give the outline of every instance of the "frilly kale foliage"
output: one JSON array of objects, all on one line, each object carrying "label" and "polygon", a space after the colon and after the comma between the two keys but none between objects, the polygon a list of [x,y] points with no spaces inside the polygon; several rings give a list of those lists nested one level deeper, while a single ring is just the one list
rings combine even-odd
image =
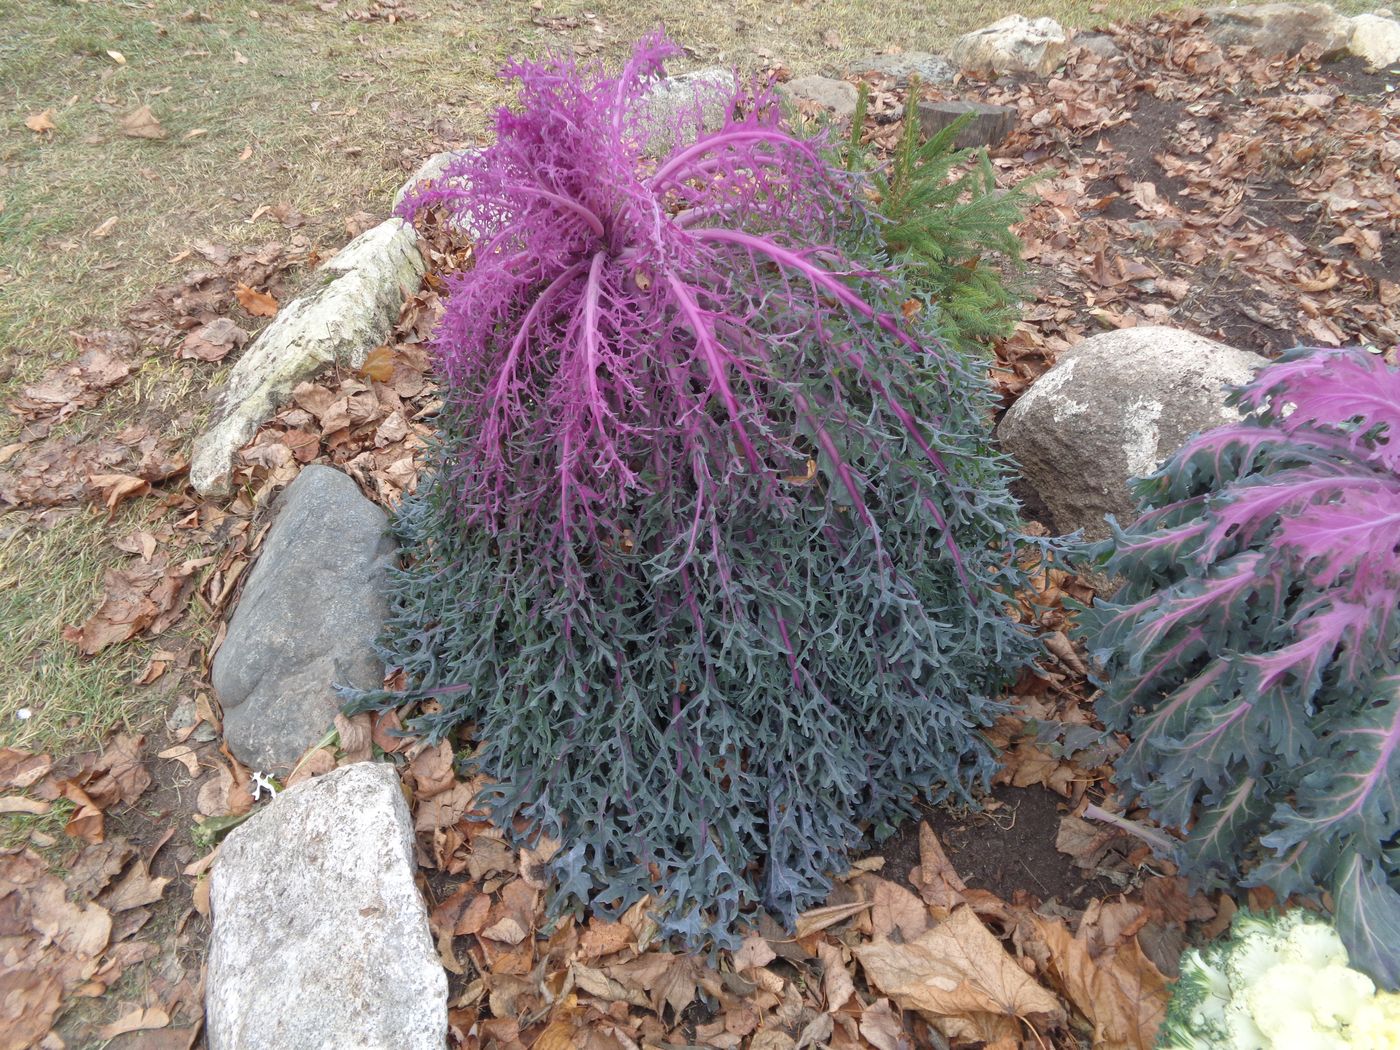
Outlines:
[{"label": "frilly kale foliage", "polygon": [[[741,910],[758,902],[784,918],[823,896],[852,848],[899,817],[917,793],[966,800],[995,764],[979,729],[995,717],[997,688],[1026,658],[1029,642],[1006,614],[1006,596],[1018,585],[1016,516],[1004,462],[988,448],[989,393],[979,372],[901,318],[902,287],[853,253],[874,239],[855,178],[824,160],[824,143],[793,138],[766,92],[734,97],[722,127],[646,160],[652,118],[644,102],[674,48],[655,36],[614,77],[561,60],[509,66],[521,103],[496,117],[496,144],[458,162],[413,207],[441,206],[476,235],[474,266],[453,277],[436,348],[445,390],[435,473],[396,517],[412,564],[401,572],[385,652],[425,702],[410,726],[437,739],[468,723],[480,744],[472,762],[497,781],[487,797],[502,828],[557,837],[555,907],[586,905],[612,916],[648,893],[657,899],[665,934],[730,940]],[[354,708],[404,703],[404,694],[361,694]]]},{"label": "frilly kale foliage", "polygon": [[1362,351],[1296,353],[1263,371],[1234,397],[1248,413],[1244,421],[1199,435],[1138,489],[1145,513],[1102,548],[1109,570],[1129,581],[1111,603],[1102,603],[1088,616],[1093,651],[1105,664],[1108,679],[1097,710],[1108,727],[1127,732],[1133,743],[1117,763],[1118,783],[1140,795],[1161,823],[1190,831],[1181,851],[1191,873],[1208,884],[1267,885],[1282,897],[1330,891],[1339,932],[1354,962],[1388,989],[1400,985],[1400,582],[1400,372]]}]

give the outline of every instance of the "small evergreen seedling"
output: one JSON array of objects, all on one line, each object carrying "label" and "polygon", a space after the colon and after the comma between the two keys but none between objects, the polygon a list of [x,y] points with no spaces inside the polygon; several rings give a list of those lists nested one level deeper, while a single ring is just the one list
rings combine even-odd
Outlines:
[{"label": "small evergreen seedling", "polygon": [[[472,761],[497,782],[482,798],[520,842],[541,831],[564,843],[552,862],[555,907],[583,903],[610,917],[650,894],[664,933],[729,942],[742,910],[759,903],[785,919],[823,896],[851,850],[910,810],[914,797],[970,799],[995,766],[980,729],[997,715],[996,691],[1027,657],[1028,641],[1004,609],[1022,578],[1006,465],[989,447],[990,394],[983,377],[925,327],[908,327],[899,313],[909,291],[862,254],[878,247],[858,179],[827,161],[823,142],[793,138],[767,92],[733,99],[722,127],[648,161],[648,98],[672,46],[647,39],[617,77],[563,60],[511,65],[521,104],[497,116],[495,144],[458,162],[413,207],[442,206],[477,235],[474,266],[454,277],[435,348],[445,389],[435,473],[396,516],[410,564],[399,576],[385,656],[405,671],[423,708],[410,725],[437,740],[467,724],[480,744]],[[360,695],[355,708],[404,703],[404,694]]]},{"label": "small evergreen seedling", "polygon": [[1028,199],[1022,189],[999,189],[987,151],[954,148],[955,139],[972,118],[965,114],[921,144],[921,126],[917,108],[920,95],[918,78],[911,78],[898,141],[886,166],[872,167],[863,145],[869,88],[862,83],[849,139],[845,147],[845,165],[851,170],[871,169],[871,186],[876,208],[883,221],[878,229],[887,254],[914,291],[937,306],[941,334],[962,350],[1009,335],[1017,318],[1017,301],[1002,269],[1020,264],[1021,244],[1013,230]]},{"label": "small evergreen seedling", "polygon": [[1096,605],[1085,624],[1108,676],[1097,709],[1105,724],[1133,741],[1115,768],[1119,785],[1143,797],[1157,821],[1188,832],[1181,851],[1187,870],[1208,885],[1270,886],[1281,897],[1329,892],[1338,930],[1355,964],[1388,989],[1400,982],[1400,608],[1400,371],[1362,351],[1303,352],[1263,370],[1234,400],[1250,413],[1243,422],[1198,435],[1138,489],[1144,515],[1101,547],[1108,571],[1128,581],[1113,602]]}]

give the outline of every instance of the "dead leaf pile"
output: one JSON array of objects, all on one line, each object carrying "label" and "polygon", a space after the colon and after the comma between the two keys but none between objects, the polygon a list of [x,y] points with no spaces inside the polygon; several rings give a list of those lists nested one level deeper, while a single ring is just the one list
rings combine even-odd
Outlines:
[{"label": "dead leaf pile", "polygon": [[[1219,47],[1206,36],[1201,13],[1187,10],[1106,29],[1121,55],[1107,58],[1087,49],[1073,49],[1062,71],[1045,80],[965,82],[923,92],[928,98],[971,98],[1016,108],[1021,116],[1011,138],[995,151],[994,164],[1007,183],[1038,177],[1030,191],[1037,200],[1019,229],[1033,289],[1014,335],[998,347],[997,379],[1007,405],[1066,348],[1099,330],[1157,323],[1191,330],[1236,347],[1271,355],[1295,345],[1390,347],[1400,341],[1400,254],[1400,94],[1385,90],[1385,77],[1363,73],[1359,61],[1322,65],[1309,55],[1284,59]],[[887,81],[872,76],[873,144],[888,147],[897,138],[902,96]]]},{"label": "dead leaf pile", "polygon": [[[197,1034],[202,995],[199,978],[189,979],[174,956],[182,941],[179,929],[157,940],[138,936],[151,919],[173,877],[152,875],[154,857],[171,838],[168,833],[143,847],[125,837],[105,833],[106,811],[130,809],[152,783],[141,754],[145,738],[124,734],[113,738],[104,751],[87,753],[55,763],[49,756],[0,748],[0,791],[26,793],[3,796],[5,804],[20,798],[46,806],[63,797],[77,806],[64,831],[80,844],[62,858],[63,879],[53,873],[49,862],[27,846],[0,851],[0,986],[6,990],[0,1008],[0,1050],[21,1050],[32,1047],[60,1050],[66,1045],[52,1027],[78,999],[104,996],[129,968],[147,964],[153,968],[140,993],[144,1001],[112,1004],[117,1018],[93,1033],[101,1041],[125,1032],[164,1028],[179,1016],[185,1026],[164,1046],[190,1046]],[[54,840],[36,831],[30,838],[40,847],[59,848]],[[6,804],[1,813],[43,811]],[[183,929],[190,909],[176,925]]]},{"label": "dead leaf pile", "polygon": [[39,381],[24,388],[10,404],[11,411],[27,420],[42,419],[50,424],[61,422],[80,410],[97,405],[107,391],[125,380],[137,368],[133,361],[137,347],[136,339],[126,331],[91,331],[73,334],[80,353],[77,359],[49,370]]}]

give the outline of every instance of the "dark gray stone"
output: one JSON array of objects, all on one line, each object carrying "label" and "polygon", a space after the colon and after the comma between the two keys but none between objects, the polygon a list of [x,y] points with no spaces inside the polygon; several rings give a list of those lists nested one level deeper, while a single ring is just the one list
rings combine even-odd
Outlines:
[{"label": "dark gray stone", "polygon": [[283,771],[328,731],[340,706],[332,683],[370,689],[381,685],[383,668],[372,648],[387,612],[386,573],[396,551],[384,512],[364,497],[350,477],[330,467],[309,465],[276,500],[273,521],[212,666],[212,682],[223,709],[225,738],[232,753],[252,769]]},{"label": "dark gray stone", "polygon": [[447,981],[430,932],[427,910],[416,884],[417,867],[411,817],[393,766],[363,761],[306,781],[284,792],[226,836],[212,869],[210,892],[212,923],[206,982],[206,1035],[211,1050],[444,1050],[447,1034]]},{"label": "dark gray stone", "polygon": [[898,84],[906,84],[910,77],[916,75],[925,84],[951,83],[958,72],[945,56],[927,52],[911,51],[895,54],[866,56],[850,64],[850,71],[857,75],[875,74],[894,78]]},{"label": "dark gray stone", "polygon": [[972,118],[953,139],[955,148],[960,149],[985,146],[996,147],[1009,137],[1016,124],[1018,113],[1015,108],[970,101],[919,101],[918,111],[921,128],[925,136],[932,137],[965,115],[971,114]]},{"label": "dark gray stone", "polygon": [[1087,538],[1100,540],[1109,534],[1104,515],[1113,514],[1124,525],[1137,515],[1128,479],[1152,473],[1193,434],[1238,420],[1238,412],[1226,404],[1227,388],[1247,382],[1267,360],[1188,332],[1146,325],[1092,336],[1061,355],[1056,365],[1039,378],[1004,416],[996,432],[1004,449],[1016,459],[1027,482],[1044,503],[1061,533],[1083,529]]}]

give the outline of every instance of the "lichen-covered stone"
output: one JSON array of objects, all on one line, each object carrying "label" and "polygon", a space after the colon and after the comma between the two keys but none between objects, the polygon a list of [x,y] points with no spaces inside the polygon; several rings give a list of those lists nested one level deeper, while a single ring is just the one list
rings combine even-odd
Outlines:
[{"label": "lichen-covered stone", "polygon": [[195,440],[190,468],[191,485],[204,496],[225,495],[229,489],[235,454],[282,405],[295,386],[331,364],[359,368],[368,353],[387,339],[407,293],[417,288],[425,268],[414,229],[394,217],[355,238],[317,271],[319,283],[312,291],[282,306],[275,318],[234,365],[217,399],[208,429]]},{"label": "lichen-covered stone", "polygon": [[1238,412],[1226,404],[1227,388],[1247,382],[1266,359],[1187,332],[1146,325],[1093,336],[1061,355],[1057,364],[1037,380],[1005,415],[996,432],[1003,448],[1017,460],[1028,483],[1045,504],[1061,533],[1083,529],[1087,538],[1098,539],[1110,534],[1104,518],[1110,513],[1125,523],[1136,516],[1128,479],[1152,473],[1194,433],[1237,420]]},{"label": "lichen-covered stone", "polygon": [[1012,15],[958,38],[950,51],[950,59],[963,71],[987,75],[1005,74],[1048,75],[1062,62],[1068,49],[1068,37],[1063,27],[1051,18],[1043,17],[1032,20],[1020,15]]},{"label": "lichen-covered stone", "polygon": [[1264,55],[1296,55],[1309,45],[1318,48],[1323,58],[1335,58],[1347,52],[1351,34],[1351,21],[1323,3],[1269,3],[1232,7],[1213,7],[1206,10],[1210,23],[1206,33],[1221,47],[1245,46]]},{"label": "lichen-covered stone", "polygon": [[227,836],[212,869],[210,901],[213,921],[206,981],[206,1031],[209,1050],[443,1050],[447,1033],[447,980],[431,939],[426,908],[415,882],[416,867],[411,819],[397,773],[388,764],[358,763],[307,781],[285,792]]},{"label": "lichen-covered stone", "polygon": [[779,86],[780,93],[789,100],[812,102],[832,112],[835,117],[843,119],[851,117],[856,109],[858,94],[857,89],[849,82],[821,76],[806,76],[791,80]]}]

